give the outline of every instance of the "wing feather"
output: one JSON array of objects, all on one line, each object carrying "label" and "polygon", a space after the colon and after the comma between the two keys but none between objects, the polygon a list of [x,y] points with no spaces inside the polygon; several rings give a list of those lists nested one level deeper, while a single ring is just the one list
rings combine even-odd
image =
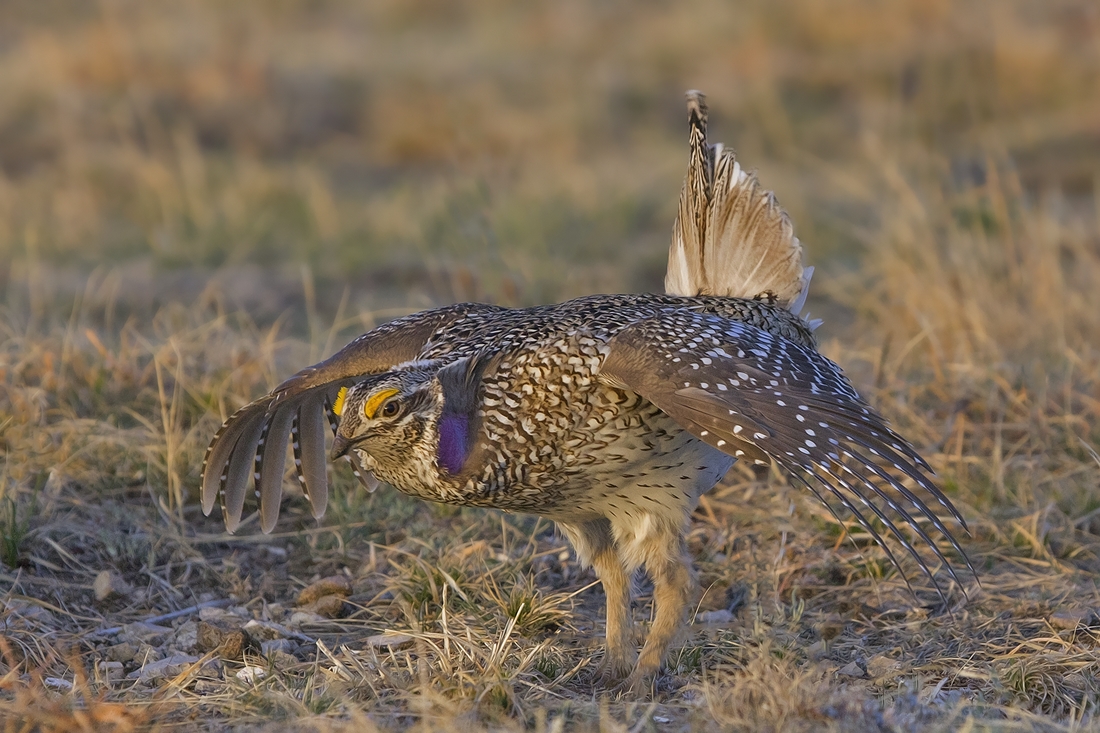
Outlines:
[{"label": "wing feather", "polygon": [[[761,456],[770,457],[822,500],[833,495],[881,545],[881,537],[856,503],[861,503],[916,560],[942,597],[942,591],[926,562],[899,527],[907,525],[959,582],[952,566],[921,522],[928,521],[974,571],[960,544],[940,517],[930,508],[925,496],[936,500],[966,529],[960,513],[932,480],[927,463],[857,393],[838,366],[815,351],[745,323],[682,309],[671,309],[664,314],[635,323],[611,339],[600,377],[607,383],[627,386],[658,406],[684,428],[712,446],[733,456],[762,462]],[[917,514],[912,514],[903,504],[910,503]],[[896,558],[886,549],[890,561],[897,565]]]}]

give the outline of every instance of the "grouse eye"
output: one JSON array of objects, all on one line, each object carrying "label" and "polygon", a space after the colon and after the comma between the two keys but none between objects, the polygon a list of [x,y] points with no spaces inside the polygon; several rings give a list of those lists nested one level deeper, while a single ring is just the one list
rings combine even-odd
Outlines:
[{"label": "grouse eye", "polygon": [[391,418],[397,415],[400,408],[398,400],[389,400],[381,409],[381,415],[384,417]]}]

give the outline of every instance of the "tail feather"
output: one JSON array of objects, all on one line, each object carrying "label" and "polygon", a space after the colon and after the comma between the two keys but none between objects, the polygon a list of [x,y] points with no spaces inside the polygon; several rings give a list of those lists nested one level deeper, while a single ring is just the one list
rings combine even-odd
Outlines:
[{"label": "tail feather", "polygon": [[755,176],[741,168],[733,152],[719,144],[708,145],[706,136],[707,112],[704,94],[691,90],[687,95],[690,136],[689,166],[680,198],[680,206],[674,228],[665,283],[666,293],[683,295],[713,295],[768,299],[798,314],[805,300],[813,268],[802,267],[802,245],[794,234],[792,224],[772,193],[761,188]]}]

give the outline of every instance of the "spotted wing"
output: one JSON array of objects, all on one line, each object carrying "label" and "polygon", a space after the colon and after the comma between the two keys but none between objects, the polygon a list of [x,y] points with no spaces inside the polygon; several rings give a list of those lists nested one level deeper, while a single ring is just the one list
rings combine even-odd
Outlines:
[{"label": "spotted wing", "polygon": [[898,520],[907,525],[928,545],[957,582],[953,568],[921,524],[926,520],[966,559],[954,536],[928,504],[929,498],[938,502],[966,529],[961,515],[931,479],[931,469],[911,445],[889,428],[885,420],[862,400],[837,365],[815,351],[747,324],[699,312],[677,310],[635,323],[614,337],[600,374],[604,382],[631,389],[655,404],[692,434],[729,455],[761,462],[770,457],[827,505],[824,496],[835,497],[882,546],[890,559],[898,564],[865,512],[873,514],[916,560],[940,591],[927,565],[899,527]]},{"label": "spotted wing", "polygon": [[415,359],[434,333],[474,312],[495,308],[478,304],[464,304],[414,314],[383,325],[352,341],[329,359],[302,370],[269,393],[234,413],[214,436],[203,463],[202,502],[204,513],[209,514],[220,496],[227,530],[234,531],[241,521],[250,474],[254,474],[263,532],[272,531],[279,512],[288,442],[293,434],[295,461],[300,481],[310,500],[315,517],[322,517],[327,503],[325,432],[326,402],[331,405],[340,387],[354,384],[364,376],[383,372],[402,362]]}]

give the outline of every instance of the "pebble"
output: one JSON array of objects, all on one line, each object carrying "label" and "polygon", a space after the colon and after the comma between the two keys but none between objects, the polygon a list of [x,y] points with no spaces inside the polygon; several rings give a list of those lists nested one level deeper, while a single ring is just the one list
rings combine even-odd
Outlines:
[{"label": "pebble", "polygon": [[262,679],[266,676],[266,672],[262,667],[254,666],[245,666],[234,675],[240,680],[252,684]]},{"label": "pebble", "polygon": [[872,678],[877,679],[896,676],[901,667],[900,662],[880,654],[873,657],[867,661],[867,674]]},{"label": "pebble", "polygon": [[97,574],[93,584],[94,596],[97,602],[102,602],[111,598],[128,596],[133,592],[133,587],[123,577],[113,570],[104,570]]},{"label": "pebble", "polygon": [[306,624],[323,624],[327,619],[315,613],[306,611],[295,611],[287,622],[288,627],[294,628]]},{"label": "pebble", "polygon": [[138,647],[134,644],[125,642],[110,646],[105,651],[107,657],[114,662],[124,663],[133,660],[137,653]]},{"label": "pebble", "polygon": [[724,609],[715,610],[698,613],[696,617],[696,622],[703,624],[725,624],[733,622],[735,617],[731,611]]},{"label": "pebble", "polygon": [[45,677],[43,681],[44,685],[49,688],[52,689],[65,692],[73,690],[73,683],[61,678],[53,677]]},{"label": "pebble", "polygon": [[176,631],[175,642],[176,647],[185,651],[192,651],[197,648],[199,635],[198,628],[198,624],[194,621],[187,621],[180,626]]},{"label": "pebble", "polygon": [[261,643],[261,650],[264,655],[270,656],[277,652],[288,654],[292,652],[294,645],[290,640],[281,638],[268,640]]},{"label": "pebble", "polygon": [[1049,618],[1049,622],[1053,628],[1061,630],[1072,630],[1083,624],[1088,614],[1084,609],[1064,609],[1052,613]]},{"label": "pebble", "polygon": [[98,664],[98,670],[108,678],[120,674],[123,670],[123,663],[116,661],[100,661]]},{"label": "pebble", "polygon": [[188,667],[198,661],[200,657],[182,654],[175,654],[155,662],[148,663],[127,675],[127,679],[135,679],[146,682],[175,676],[181,673]]},{"label": "pebble", "polygon": [[118,636],[119,640],[125,642],[139,642],[156,643],[162,640],[173,631],[171,628],[143,622],[134,622],[123,626]]},{"label": "pebble", "polygon": [[866,671],[855,661],[853,661],[836,671],[836,675],[839,677],[846,677],[860,679],[866,677]]},{"label": "pebble", "polygon": [[281,625],[275,623],[256,620],[251,620],[242,627],[253,639],[261,642],[281,638],[287,636],[292,632]]},{"label": "pebble", "polygon": [[368,637],[364,642],[371,647],[385,647],[398,648],[411,643],[414,639],[412,635],[393,633],[385,633]]}]

